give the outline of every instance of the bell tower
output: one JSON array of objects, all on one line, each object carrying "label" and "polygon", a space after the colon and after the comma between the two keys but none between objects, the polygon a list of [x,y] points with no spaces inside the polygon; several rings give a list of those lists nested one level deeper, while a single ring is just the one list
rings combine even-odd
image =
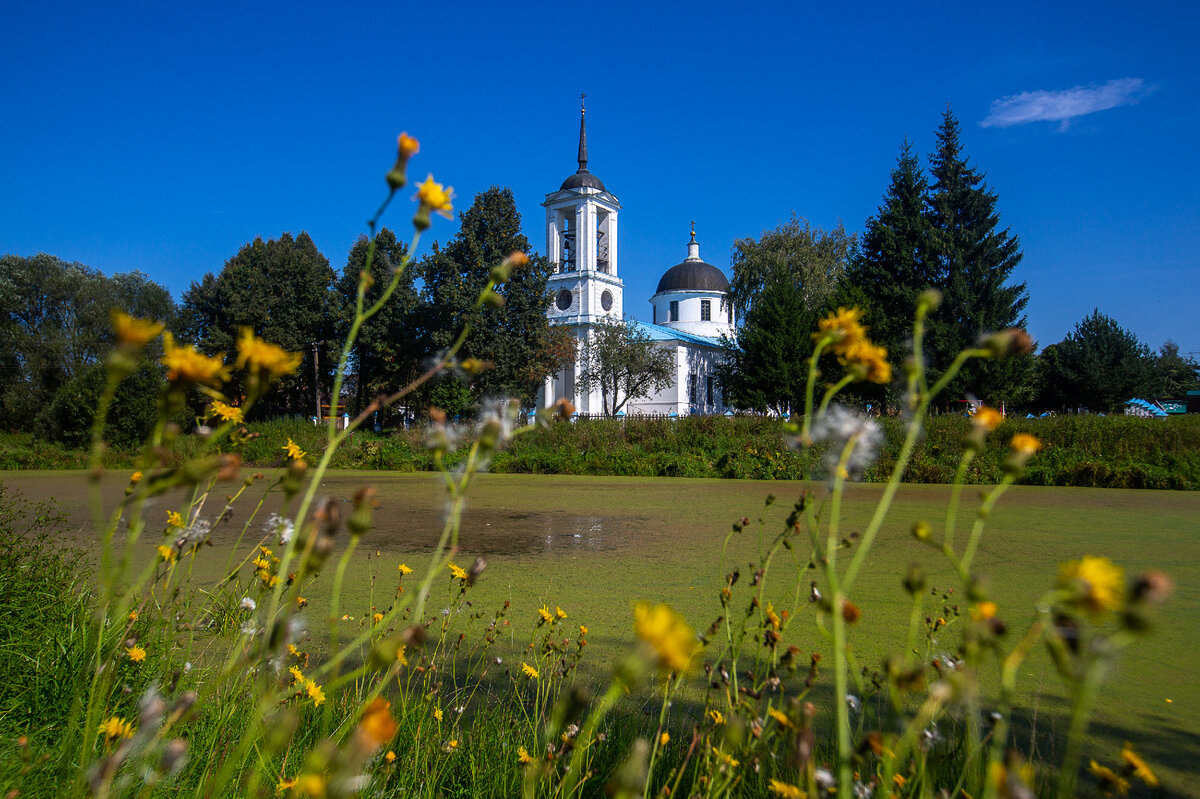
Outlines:
[{"label": "bell tower", "polygon": [[602,181],[589,171],[586,131],[586,109],[581,106],[581,116],[577,171],[565,180],[558,191],[548,194],[543,204],[546,209],[547,251],[554,270],[547,284],[553,296],[548,315],[553,324],[594,325],[607,317],[621,318],[623,311],[623,284],[618,273],[618,215],[621,205],[615,196],[607,191]]}]

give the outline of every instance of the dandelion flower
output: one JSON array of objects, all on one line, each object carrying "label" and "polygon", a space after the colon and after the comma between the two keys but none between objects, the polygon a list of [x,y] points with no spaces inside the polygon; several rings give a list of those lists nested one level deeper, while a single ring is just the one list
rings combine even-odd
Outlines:
[{"label": "dandelion flower", "polygon": [[385,615],[381,612],[375,612],[372,617],[373,624],[379,624],[383,619]]},{"label": "dandelion flower", "polygon": [[114,330],[119,342],[139,348],[146,345],[163,331],[164,325],[155,321],[135,318],[121,311],[114,309],[111,314]]},{"label": "dandelion flower", "polygon": [[131,484],[137,484],[142,480],[144,475],[142,471],[136,471],[131,474],[130,480]]},{"label": "dandelion flower", "polygon": [[295,372],[299,366],[302,358],[301,353],[290,353],[278,346],[267,342],[257,337],[251,328],[243,327],[237,344],[238,356],[236,362],[238,368],[248,365],[251,370],[265,372],[271,380]]},{"label": "dandelion flower", "polygon": [[638,637],[647,643],[656,655],[661,669],[677,673],[687,671],[700,647],[693,631],[683,618],[668,605],[662,604],[653,606],[641,601],[635,607],[635,631]]},{"label": "dandelion flower", "polygon": [[541,621],[539,622],[539,626],[545,623],[549,623],[553,621],[553,616],[547,606],[543,605],[538,611]]},{"label": "dandelion flower", "polygon": [[792,726],[791,720],[786,714],[779,710],[771,707],[767,712],[769,716],[773,719],[782,727],[788,727]]},{"label": "dandelion flower", "polygon": [[300,668],[294,665],[289,667],[289,671],[293,678],[293,682],[296,683],[303,682],[305,678]]},{"label": "dandelion flower", "polygon": [[137,610],[131,610],[128,617],[131,622],[137,621],[139,615]]},{"label": "dandelion flower", "polygon": [[589,634],[589,629],[584,625],[579,625],[580,636],[585,636]]},{"label": "dandelion flower", "polygon": [[1106,767],[1099,764],[1092,759],[1088,770],[1096,777],[1100,788],[1107,796],[1115,792],[1124,795],[1128,793],[1130,786],[1128,780]]},{"label": "dandelion flower", "polygon": [[708,709],[707,715],[713,722],[716,725],[721,725],[725,723],[725,718],[719,710],[713,709]]},{"label": "dandelion flower", "polygon": [[659,746],[666,746],[670,740],[670,736],[668,732],[665,731],[661,733],[659,740]]},{"label": "dandelion flower", "polygon": [[1125,742],[1121,754],[1126,767],[1139,779],[1148,786],[1156,788],[1160,782],[1143,759],[1134,751],[1133,746],[1130,742]]},{"label": "dandelion flower", "polygon": [[305,457],[306,453],[289,437],[286,445],[282,447],[287,453],[287,455],[290,459],[299,461]]},{"label": "dandelion flower", "polygon": [[294,644],[288,642],[287,647],[289,654],[295,657],[302,657],[302,654]]},{"label": "dandelion flower", "polygon": [[98,733],[104,735],[109,741],[121,738],[131,738],[134,731],[133,725],[129,722],[124,720],[119,717],[114,715],[109,718],[99,726]]},{"label": "dandelion flower", "polygon": [[530,755],[524,746],[520,746],[518,749],[518,762],[521,764],[526,764],[534,762],[535,759]]},{"label": "dandelion flower", "polygon": [[979,621],[995,618],[999,606],[993,601],[984,601],[979,603],[971,609],[971,615],[974,620]]},{"label": "dandelion flower", "polygon": [[769,788],[770,792],[785,799],[805,799],[806,794],[802,789],[795,785],[783,782],[772,778],[769,782]]},{"label": "dandelion flower", "polygon": [[213,400],[209,407],[209,415],[218,417],[224,421],[231,421],[239,424],[243,419],[243,409],[230,405],[218,400]]},{"label": "dandelion flower", "polygon": [[1095,619],[1102,619],[1111,611],[1119,610],[1123,606],[1124,592],[1124,577],[1122,569],[1107,558],[1085,556],[1079,560],[1069,562],[1060,566],[1058,584],[1060,588],[1070,593],[1066,603],[1080,609]]},{"label": "dandelion flower", "polygon": [[986,406],[981,406],[972,416],[971,422],[977,426],[988,432],[995,430],[998,425],[1003,421],[1003,415],[996,409]]},{"label": "dandelion flower", "polygon": [[311,679],[305,679],[305,689],[308,696],[312,699],[314,706],[319,706],[324,702],[326,698],[321,686]]},{"label": "dandelion flower", "polygon": [[164,562],[169,563],[175,561],[177,554],[173,547],[163,544],[157,545],[157,551],[160,557]]},{"label": "dandelion flower", "polygon": [[141,663],[145,661],[147,653],[145,649],[138,645],[134,645],[125,649],[129,660],[135,663]]},{"label": "dandelion flower", "polygon": [[396,759],[396,755],[393,750],[389,750],[386,754],[384,759],[388,764],[393,763]]},{"label": "dandelion flower", "polygon": [[293,789],[297,782],[296,778],[289,778],[280,776],[281,777],[276,787],[276,792],[282,794]]},{"label": "dandelion flower", "polygon": [[555,617],[560,620],[567,618],[567,613],[561,609],[561,607],[556,606],[555,611]]},{"label": "dandelion flower", "polygon": [[405,563],[401,563],[398,567],[398,570],[402,576],[411,574],[414,570]]},{"label": "dandelion flower", "polygon": [[168,368],[167,377],[169,381],[217,386],[228,377],[228,371],[223,362],[223,354],[213,357],[203,355],[190,345],[177,346],[172,336],[169,332],[164,335],[164,355],[160,361]]},{"label": "dandelion flower", "polygon": [[1024,433],[1018,433],[1013,436],[1010,442],[1011,448],[1017,453],[1021,455],[1028,456],[1033,454],[1042,449],[1042,444],[1039,439],[1030,434]]},{"label": "dandelion flower", "polygon": [[458,741],[455,739],[450,739],[447,744],[448,751],[453,751],[457,749],[458,745]]},{"label": "dandelion flower", "polygon": [[186,525],[181,514],[176,511],[167,511],[167,523],[168,527],[183,529]]},{"label": "dandelion flower", "polygon": [[866,335],[865,328],[861,325],[862,309],[839,307],[836,312],[832,312],[825,318],[818,322],[818,331],[812,334],[814,340],[819,340],[827,335],[832,335],[835,346],[835,351],[843,351],[864,340]]},{"label": "dandelion flower", "polygon": [[363,714],[359,727],[363,735],[376,747],[380,746],[394,738],[397,728],[397,724],[390,710],[390,703],[377,696],[368,706]]},{"label": "dandelion flower", "polygon": [[417,196],[421,208],[441,214],[448,219],[452,218],[453,209],[451,204],[454,194],[452,187],[446,187],[434,181],[433,177],[430,173],[425,182],[419,186]]},{"label": "dandelion flower", "polygon": [[408,666],[408,661],[406,655],[406,645],[400,644],[396,651],[396,661],[402,666]]},{"label": "dandelion flower", "polygon": [[523,662],[522,665],[522,671],[525,676],[532,680],[538,679],[539,673],[537,669]]},{"label": "dandelion flower", "polygon": [[463,569],[454,563],[452,562],[447,564],[447,568],[451,573],[453,579],[458,579],[464,581],[468,579],[468,573]]}]

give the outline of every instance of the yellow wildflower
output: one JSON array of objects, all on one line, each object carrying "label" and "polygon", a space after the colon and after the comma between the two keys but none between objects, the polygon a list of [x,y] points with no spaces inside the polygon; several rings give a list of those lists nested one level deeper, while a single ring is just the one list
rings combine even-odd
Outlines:
[{"label": "yellow wildflower", "polygon": [[540,618],[539,626],[545,623],[549,623],[553,621],[553,616],[547,606],[543,605],[538,611]]},{"label": "yellow wildflower", "polygon": [[281,448],[286,451],[289,458],[295,460],[302,460],[307,453],[303,450],[289,437],[286,445]]},{"label": "yellow wildflower", "polygon": [[130,661],[137,663],[144,662],[147,654],[144,648],[136,644],[126,648],[126,652]]},{"label": "yellow wildflower", "polygon": [[393,167],[386,175],[386,180],[393,191],[404,186],[407,181],[406,171],[408,162],[412,156],[419,152],[419,143],[417,139],[404,132],[397,137],[397,159]]},{"label": "yellow wildflower", "polygon": [[302,596],[297,596],[296,602],[298,609],[302,609],[308,606],[309,602],[307,599]]},{"label": "yellow wildflower", "polygon": [[176,511],[167,511],[167,526],[181,529],[185,527],[186,525],[181,514]]},{"label": "yellow wildflower", "polygon": [[130,621],[137,621],[139,615],[137,610],[131,610],[128,617]]},{"label": "yellow wildflower", "polygon": [[863,339],[844,349],[839,355],[842,362],[848,366],[862,368],[862,378],[878,384],[886,384],[891,381],[892,373],[891,365],[887,360],[887,351],[884,347],[874,344],[867,340]]},{"label": "yellow wildflower", "polygon": [[378,624],[383,620],[384,616],[383,612],[375,612],[372,617],[373,624]]},{"label": "yellow wildflower", "polygon": [[804,791],[797,786],[774,779],[769,780],[769,788],[770,792],[785,799],[805,799],[806,795]]},{"label": "yellow wildflower", "polygon": [[453,751],[457,749],[458,745],[458,741],[455,739],[450,739],[447,744],[448,750]]},{"label": "yellow wildflower", "polygon": [[434,181],[433,176],[429,174],[426,181],[418,187],[417,198],[420,204],[420,208],[427,213],[431,211],[439,213],[448,219],[452,218],[453,209],[451,204],[454,194],[452,187],[446,187]]},{"label": "yellow wildflower", "polygon": [[1134,750],[1131,742],[1125,742],[1121,754],[1126,767],[1147,786],[1158,787],[1159,781],[1147,764]]},{"label": "yellow wildflower", "polygon": [[419,152],[419,141],[414,137],[409,136],[406,132],[402,132],[398,137],[397,143],[398,155],[409,158]]},{"label": "yellow wildflower", "polygon": [[635,608],[635,629],[637,636],[647,643],[657,656],[660,668],[673,672],[684,672],[689,668],[700,647],[693,631],[683,618],[668,605],[664,604],[653,606],[640,601]]},{"label": "yellow wildflower", "polygon": [[287,647],[288,651],[292,656],[297,657],[302,657],[302,654],[294,644],[288,642]]},{"label": "yellow wildflower", "polygon": [[555,614],[556,618],[560,620],[567,618],[567,613],[560,608],[562,607],[556,606],[555,610]]},{"label": "yellow wildflower", "polygon": [[995,430],[998,425],[1003,421],[1003,415],[996,409],[986,406],[982,406],[972,415],[972,423],[988,432]]},{"label": "yellow wildflower", "polygon": [[468,578],[468,573],[463,569],[452,562],[447,564],[447,568],[451,573],[452,579],[467,580]]},{"label": "yellow wildflower", "polygon": [[104,735],[108,740],[112,740],[120,738],[131,738],[134,731],[133,725],[117,716],[112,716],[99,726],[98,733]]},{"label": "yellow wildflower", "polygon": [[266,570],[270,568],[270,563],[263,558],[259,557],[252,561],[252,565],[258,570]]},{"label": "yellow wildflower", "polygon": [[1066,604],[1075,606],[1094,618],[1101,619],[1110,611],[1120,610],[1124,599],[1124,577],[1122,569],[1107,558],[1085,556],[1079,560],[1069,562],[1060,566],[1058,584],[1060,588],[1070,592]]},{"label": "yellow wildflower", "polygon": [[532,680],[538,679],[539,673],[537,669],[523,662],[522,665],[522,671],[525,676]]},{"label": "yellow wildflower", "polygon": [[389,750],[386,754],[384,759],[389,764],[395,761],[397,757],[393,750]]},{"label": "yellow wildflower", "polygon": [[396,659],[400,664],[402,666],[408,666],[408,661],[406,657],[406,645],[401,645],[397,648],[396,655]]},{"label": "yellow wildflower", "polygon": [[833,335],[834,350],[840,354],[844,354],[847,350],[865,339],[866,332],[860,321],[863,313],[860,308],[851,308],[839,307],[836,312],[831,312],[826,318],[819,321],[817,332],[813,334],[814,340],[819,340],[829,334]]},{"label": "yellow wildflower", "polygon": [[433,713],[435,720],[439,721],[439,722],[443,720],[444,712],[439,708],[435,707]]},{"label": "yellow wildflower", "polygon": [[535,759],[530,755],[524,746],[520,746],[518,749],[518,762],[522,764],[526,764],[534,762]]},{"label": "yellow wildflower", "polygon": [[303,682],[305,679],[301,669],[297,666],[289,666],[289,671],[293,678],[293,683]]},{"label": "yellow wildflower", "polygon": [[325,695],[320,685],[310,679],[305,679],[305,689],[309,697],[313,700],[314,706],[320,706],[325,700]]},{"label": "yellow wildflower", "polygon": [[1115,792],[1124,795],[1128,793],[1130,786],[1129,781],[1108,768],[1102,766],[1092,759],[1088,770],[1096,777],[1100,788],[1107,796]]},{"label": "yellow wildflower", "polygon": [[786,714],[779,710],[774,708],[771,708],[767,710],[769,716],[773,719],[782,727],[790,727],[792,723],[790,719]]},{"label": "yellow wildflower", "polygon": [[1018,433],[1013,436],[1010,442],[1010,446],[1016,453],[1026,456],[1032,455],[1041,449],[1043,445],[1035,436],[1025,433]]},{"label": "yellow wildflower", "polygon": [[781,620],[779,616],[775,611],[772,604],[769,602],[765,612],[768,621],[774,629],[779,630],[781,626]]},{"label": "yellow wildflower", "polygon": [[114,309],[111,314],[114,330],[120,343],[139,348],[144,346],[165,329],[163,324],[150,320],[135,318],[121,311]]},{"label": "yellow wildflower", "polygon": [[167,563],[173,562],[176,558],[177,554],[174,548],[165,544],[161,544],[157,546],[157,551],[162,560]]},{"label": "yellow wildflower", "polygon": [[665,731],[660,734],[659,745],[662,746],[666,746],[670,740],[670,736],[668,732]]},{"label": "yellow wildflower", "polygon": [[581,636],[585,636],[589,634],[589,629],[584,625],[579,625],[579,631]]},{"label": "yellow wildflower", "polygon": [[739,761],[734,758],[730,755],[713,746],[712,751],[718,758],[721,761],[726,765],[732,768],[736,768],[740,764]]},{"label": "yellow wildflower", "polygon": [[301,353],[290,353],[278,346],[267,342],[257,337],[251,328],[243,327],[237,344],[238,354],[236,365],[239,369],[246,364],[253,370],[267,373],[270,380],[295,372],[301,361]]},{"label": "yellow wildflower", "polygon": [[182,382],[212,385],[218,385],[228,377],[228,371],[223,362],[223,354],[212,357],[201,354],[190,345],[179,346],[175,344],[173,337],[169,332],[164,335],[164,355],[160,361],[168,367],[167,378],[173,382]]},{"label": "yellow wildflower", "polygon": [[391,740],[395,735],[397,728],[397,724],[390,710],[390,703],[377,696],[368,706],[363,714],[359,727],[364,737],[378,747]]},{"label": "yellow wildflower", "polygon": [[397,567],[402,576],[413,573],[413,569],[406,564],[402,563]]},{"label": "yellow wildflower", "polygon": [[708,717],[711,718],[714,724],[720,725],[725,723],[725,719],[722,713],[715,709],[709,709],[707,713]]},{"label": "yellow wildflower", "polygon": [[998,610],[998,604],[992,601],[984,601],[979,603],[971,609],[971,615],[974,620],[979,621],[994,618]]},{"label": "yellow wildflower", "polygon": [[239,424],[243,419],[243,413],[242,409],[228,404],[218,400],[213,400],[210,405],[208,415],[218,417],[224,421],[231,421]]},{"label": "yellow wildflower", "polygon": [[314,799],[322,799],[326,796],[327,780],[323,775],[312,773],[307,773],[300,776],[294,783],[293,790],[295,796],[303,796],[314,797]]},{"label": "yellow wildflower", "polygon": [[130,478],[130,483],[135,484],[139,483],[143,478],[143,471],[135,471]]},{"label": "yellow wildflower", "polygon": [[296,778],[289,778],[280,776],[281,777],[276,787],[276,792],[282,794],[290,790],[295,786],[297,781]]}]

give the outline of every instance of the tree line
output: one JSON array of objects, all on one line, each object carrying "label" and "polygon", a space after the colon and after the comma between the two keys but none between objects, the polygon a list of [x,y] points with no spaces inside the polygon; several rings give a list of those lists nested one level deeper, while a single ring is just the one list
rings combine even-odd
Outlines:
[{"label": "tree line", "polygon": [[[859,237],[840,225],[827,231],[795,218],[759,236],[734,242],[730,296],[741,320],[735,339],[727,341],[721,377],[727,398],[736,407],[787,414],[800,409],[812,345],[809,335],[821,317],[841,306],[861,307],[873,341],[887,348],[895,380],[885,385],[858,384],[853,398],[881,409],[898,409],[906,359],[912,356],[911,327],[918,296],[931,287],[941,293],[941,303],[928,319],[923,357],[934,380],[958,353],[991,332],[1026,327],[1027,286],[1011,278],[1022,257],[1018,236],[1000,223],[997,195],[987,187],[985,174],[972,165],[962,149],[959,123],[949,109],[943,116],[926,174],[910,142],[903,143],[883,201]],[[1000,361],[972,361],[943,393],[952,402],[972,396],[994,405],[1026,410],[1068,410],[1115,411],[1132,397],[1177,397],[1200,386],[1200,366],[1169,341],[1156,353],[1097,309],[1057,345]],[[840,366],[831,357],[820,367],[829,380],[840,377]]]},{"label": "tree line", "polygon": [[[88,441],[96,401],[103,386],[103,359],[114,343],[109,314],[112,309],[165,322],[178,340],[191,343],[204,353],[233,355],[242,327],[303,357],[300,368],[255,406],[256,417],[355,413],[381,394],[392,394],[424,373],[469,321],[472,331],[459,353],[458,367],[424,384],[395,414],[415,414],[434,404],[453,416],[465,412],[483,397],[514,397],[531,406],[545,376],[574,355],[573,339],[565,329],[552,328],[547,320],[549,261],[536,253],[496,291],[499,299],[481,309],[474,306],[494,266],[514,251],[530,252],[510,189],[494,187],[478,195],[469,209],[460,214],[460,229],[450,240],[410,263],[390,303],[364,325],[350,356],[351,373],[340,403],[330,401],[332,379],[351,320],[361,272],[366,268],[369,241],[364,235],[352,246],[343,268],[335,270],[307,233],[247,243],[218,271],[193,282],[176,305],[168,291],[138,271],[106,277],[94,269],[44,254],[28,257],[9,255],[0,260],[0,367],[6,378],[0,397],[0,409],[7,427],[78,446]],[[122,388],[108,420],[108,440],[125,446],[141,440],[155,414],[156,387],[162,375],[161,347],[147,349],[137,375]],[[377,235],[366,302],[372,302],[407,255],[407,246],[385,227]],[[225,393],[236,402],[241,390],[236,371]],[[196,419],[187,416],[176,423],[191,427]],[[197,395],[193,415],[205,400]]]}]

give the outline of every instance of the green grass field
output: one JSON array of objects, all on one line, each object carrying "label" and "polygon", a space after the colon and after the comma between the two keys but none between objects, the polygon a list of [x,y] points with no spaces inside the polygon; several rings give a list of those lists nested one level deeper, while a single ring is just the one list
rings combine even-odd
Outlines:
[{"label": "green grass field", "polygon": [[[515,615],[532,616],[543,603],[562,606],[570,620],[590,627],[592,674],[601,674],[614,654],[632,645],[631,606],[637,600],[671,603],[698,628],[705,628],[720,612],[718,593],[724,573],[740,566],[744,576],[760,545],[757,523],[733,537],[722,564],[722,546],[733,520],[762,517],[769,539],[802,488],[796,483],[697,479],[484,475],[471,487],[457,561],[466,567],[480,554],[489,565],[468,599],[488,614],[508,599]],[[1200,755],[1200,671],[1192,659],[1200,646],[1200,569],[1195,536],[1200,530],[1200,496],[1182,492],[1019,487],[1010,490],[991,517],[976,569],[988,577],[1002,617],[1013,631],[1022,631],[1034,613],[1034,601],[1055,583],[1058,563],[1087,554],[1111,557],[1131,575],[1152,567],[1166,570],[1178,586],[1153,634],[1126,653],[1104,689],[1087,756],[1113,760],[1125,739],[1135,742],[1146,757],[1160,767],[1169,794],[1200,796],[1193,778]],[[362,540],[342,605],[360,623],[373,605],[387,605],[400,561],[422,571],[440,530],[445,498],[437,475],[341,472],[329,475],[321,492],[346,501],[365,482],[379,490],[374,529]],[[939,527],[950,488],[945,486],[904,485],[852,598],[865,614],[851,636],[858,665],[875,668],[886,654],[902,650],[910,605],[899,583],[908,563],[919,562],[939,589],[958,587],[941,556],[908,535],[912,522],[924,518]],[[1015,732],[1055,760],[1055,736],[1065,728],[1063,691],[1046,654],[1038,650],[1021,671],[1025,716]],[[94,553],[96,546],[86,509],[86,483],[81,472],[8,472],[0,479],[32,498],[52,497],[62,502],[71,522],[70,542]],[[777,606],[800,613],[784,641],[815,652],[829,651],[808,610],[809,575],[800,586],[777,567],[769,585]],[[215,529],[214,545],[198,564],[197,579],[217,576],[253,502],[243,501],[230,518]],[[844,508],[846,534],[862,528],[883,486],[853,485]],[[938,644],[953,652],[958,630],[953,624],[941,632]],[[957,600],[931,597],[926,611],[935,616]],[[326,615],[328,603],[313,591],[312,620]],[[111,503],[123,487],[113,480],[104,489]],[[764,512],[764,499],[773,492],[778,501]],[[152,513],[176,507],[164,498]],[[960,518],[970,519],[969,504]]]}]

